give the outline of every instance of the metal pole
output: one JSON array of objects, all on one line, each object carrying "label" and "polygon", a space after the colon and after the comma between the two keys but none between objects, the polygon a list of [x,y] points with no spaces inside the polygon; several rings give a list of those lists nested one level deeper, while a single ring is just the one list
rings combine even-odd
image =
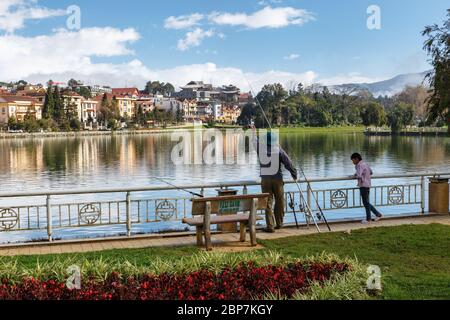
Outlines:
[{"label": "metal pole", "polygon": [[48,241],[51,242],[53,241],[52,236],[52,225],[51,206],[51,196],[49,195],[47,195],[46,204],[47,222],[47,227]]},{"label": "metal pole", "polygon": [[131,227],[132,229],[131,222],[131,211],[130,213],[131,205],[131,197],[130,192],[127,192],[126,199],[126,221],[127,237],[130,237],[131,235]]},{"label": "metal pole", "polygon": [[421,204],[422,214],[426,213],[425,212],[425,176],[422,176],[421,179]]}]

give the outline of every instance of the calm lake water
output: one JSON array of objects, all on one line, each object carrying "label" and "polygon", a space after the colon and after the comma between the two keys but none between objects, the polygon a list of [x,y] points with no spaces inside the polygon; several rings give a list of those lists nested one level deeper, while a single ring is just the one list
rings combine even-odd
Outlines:
[{"label": "calm lake water", "polygon": [[[244,165],[233,164],[195,165],[174,165],[171,160],[171,152],[177,141],[171,141],[171,134],[151,134],[138,136],[113,136],[66,138],[7,139],[0,141],[0,193],[51,190],[60,190],[144,187],[163,184],[156,177],[162,178],[179,185],[228,182],[246,180],[257,180],[259,175],[259,166],[255,163]],[[354,173],[354,167],[349,158],[353,152],[360,152],[371,165],[375,175],[432,172],[450,172],[450,138],[442,137],[367,137],[360,133],[333,133],[290,133],[281,135],[280,142],[297,166],[301,165],[309,178],[319,178],[347,176]],[[0,206],[18,205],[12,199],[0,199]],[[169,195],[165,192],[159,192],[158,196],[164,197],[176,195],[187,196],[175,191]],[[339,183],[339,186],[354,187],[355,181]],[[224,148],[224,153],[235,146],[232,142]],[[36,201],[35,199],[21,199],[21,204]],[[0,242],[6,236],[0,233]]]}]

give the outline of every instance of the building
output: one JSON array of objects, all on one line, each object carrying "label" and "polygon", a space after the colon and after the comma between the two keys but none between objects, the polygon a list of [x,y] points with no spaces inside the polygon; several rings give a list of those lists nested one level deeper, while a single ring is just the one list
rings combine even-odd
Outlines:
[{"label": "building", "polygon": [[27,115],[31,116],[37,120],[42,119],[42,114],[43,104],[39,102],[35,99],[31,97],[10,95],[4,95],[0,97],[0,123],[7,123],[10,117],[14,117],[19,121],[23,121]]},{"label": "building", "polygon": [[111,94],[117,97],[120,96],[127,96],[135,98],[138,98],[140,95],[140,93],[138,89],[136,88],[113,88]]},{"label": "building", "polygon": [[154,98],[152,97],[146,97],[142,96],[137,99],[135,103],[136,107],[136,112],[140,109],[138,108],[142,108],[143,113],[147,113],[152,112],[155,108]]},{"label": "building", "polygon": [[[136,110],[136,102],[138,98],[131,97],[127,95],[122,95],[106,94],[107,99],[109,104],[113,103],[114,99],[116,101],[118,109],[119,109],[120,117],[125,118],[130,118],[134,117]],[[98,104],[98,106],[100,106],[104,95],[99,95],[94,98],[94,99]]]},{"label": "building", "polygon": [[224,102],[231,103],[235,103],[239,101],[240,93],[240,89],[233,85],[229,85],[227,86],[223,86],[220,90],[220,100]]},{"label": "building", "polygon": [[16,94],[19,96],[22,96],[31,97],[35,99],[40,103],[43,104],[45,103],[46,93],[44,89],[44,92],[34,92],[20,91]]},{"label": "building", "polygon": [[206,122],[214,117],[213,114],[213,108],[211,104],[202,102],[204,103],[198,103],[197,105],[196,120],[200,120],[201,121]]},{"label": "building", "polygon": [[102,95],[106,93],[107,94],[112,94],[112,88],[108,86],[104,86],[94,85],[95,86],[91,86],[90,89],[92,96],[96,97],[97,96]]},{"label": "building", "polygon": [[78,93],[65,91],[62,95],[61,95],[63,99],[65,108],[68,108],[69,105],[73,105],[74,109],[76,110],[77,116],[79,121],[82,122],[82,102],[84,98],[80,95]]},{"label": "building", "polygon": [[244,93],[240,94],[238,99],[238,103],[241,108],[247,104],[251,103],[252,105],[254,102],[254,101],[252,93],[248,92],[250,93]]},{"label": "building", "polygon": [[205,84],[201,81],[191,81],[185,86],[181,87],[182,91],[175,93],[175,96],[180,99],[185,100],[183,99],[192,100],[194,99],[200,102],[218,100],[221,91],[215,90],[211,84]]},{"label": "building", "polygon": [[82,99],[81,106],[81,121],[82,123],[86,123],[90,122],[95,123],[97,122],[97,117],[98,103],[96,100],[88,99]]},{"label": "building", "polygon": [[219,122],[227,124],[236,124],[239,117],[241,113],[241,109],[238,105],[234,104],[235,105],[226,105],[222,106],[222,113],[220,119],[219,117]]}]

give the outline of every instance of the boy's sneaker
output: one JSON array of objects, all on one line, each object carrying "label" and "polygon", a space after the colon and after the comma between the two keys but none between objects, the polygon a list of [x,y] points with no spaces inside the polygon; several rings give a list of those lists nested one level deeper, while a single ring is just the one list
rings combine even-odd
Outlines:
[{"label": "boy's sneaker", "polygon": [[267,233],[275,233],[275,230],[270,228],[265,228],[261,230],[264,232]]},{"label": "boy's sneaker", "polygon": [[380,221],[383,217],[382,215],[378,216],[373,220],[376,222]]},{"label": "boy's sneaker", "polygon": [[363,219],[361,223],[364,224],[370,224],[370,221],[364,220]]}]

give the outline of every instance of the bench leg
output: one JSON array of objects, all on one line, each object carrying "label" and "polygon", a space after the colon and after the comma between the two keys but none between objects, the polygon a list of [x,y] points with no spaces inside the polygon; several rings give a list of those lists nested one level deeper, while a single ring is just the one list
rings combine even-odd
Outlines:
[{"label": "bench leg", "polygon": [[243,222],[240,222],[240,242],[245,242],[246,240],[246,230],[247,224]]},{"label": "bench leg", "polygon": [[253,199],[252,206],[249,219],[250,235],[251,241],[251,245],[253,246],[257,246],[256,233],[256,217],[257,211],[258,199]]},{"label": "bench leg", "polygon": [[208,251],[212,251],[211,234],[210,223],[211,207],[211,203],[209,202],[206,203],[206,208],[204,218],[204,222],[203,226],[205,239],[206,250]]},{"label": "bench leg", "polygon": [[206,227],[204,231],[205,241],[205,246],[207,251],[212,251],[211,234],[210,229],[206,229]]},{"label": "bench leg", "polygon": [[197,246],[201,247],[202,245],[203,247],[203,228],[201,226],[197,226],[196,229]]}]

